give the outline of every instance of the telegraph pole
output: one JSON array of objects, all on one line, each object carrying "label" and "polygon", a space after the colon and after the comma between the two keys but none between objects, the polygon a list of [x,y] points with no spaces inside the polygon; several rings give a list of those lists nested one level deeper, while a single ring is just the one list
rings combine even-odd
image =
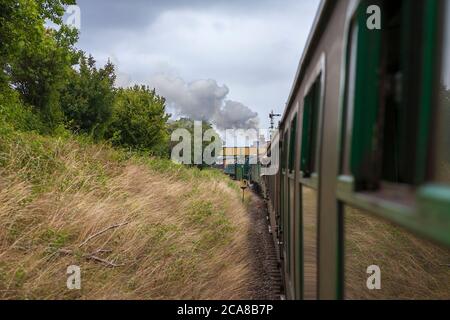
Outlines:
[{"label": "telegraph pole", "polygon": [[273,110],[272,110],[270,114],[269,113],[270,123],[270,134],[272,139],[273,130],[275,129],[275,125],[274,121],[276,120],[273,120],[277,117],[281,117],[281,114],[275,114]]}]

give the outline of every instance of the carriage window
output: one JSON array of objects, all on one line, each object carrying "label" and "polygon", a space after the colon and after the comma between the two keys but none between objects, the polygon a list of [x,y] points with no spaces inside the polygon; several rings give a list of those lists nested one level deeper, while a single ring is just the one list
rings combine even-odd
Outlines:
[{"label": "carriage window", "polygon": [[425,152],[426,147],[419,150],[418,141],[427,141],[426,132],[419,130],[420,121],[427,118],[420,109],[424,105],[422,83],[424,62],[423,49],[425,45],[421,39],[425,39],[424,22],[425,2],[404,0],[400,1],[379,0],[382,11],[382,30],[369,30],[366,26],[367,15],[365,10],[369,2],[363,0],[357,20],[358,25],[356,75],[355,79],[348,79],[347,90],[350,97],[354,87],[354,101],[347,101],[347,105],[354,106],[350,111],[354,112],[352,124],[352,148],[350,160],[350,169],[356,181],[356,188],[360,190],[371,190],[378,189],[382,181],[399,184],[414,185],[422,183],[425,177],[418,175],[418,171],[423,172],[425,164],[419,161],[419,152]]},{"label": "carriage window", "polygon": [[[414,171],[415,135],[417,125],[418,103],[420,97],[415,95],[418,91],[416,86],[419,72],[415,66],[420,66],[420,56],[416,56],[417,50],[410,50],[421,46],[417,42],[414,46],[414,40],[420,31],[410,33],[406,32],[413,26],[410,20],[413,15],[410,8],[411,4],[407,4],[406,1],[392,1],[386,2],[384,12],[386,19],[383,30],[381,53],[381,67],[383,71],[380,84],[380,99],[378,121],[378,133],[380,137],[381,165],[381,179],[390,182],[413,184],[415,180]],[[409,17],[405,17],[405,11],[409,13]],[[418,15],[416,22],[420,19]]]},{"label": "carriage window", "polygon": [[304,102],[303,116],[301,160],[301,170],[303,174],[303,177],[307,178],[311,176],[311,174],[316,172],[317,168],[316,161],[317,163],[317,152],[319,115],[320,111],[321,97],[321,91],[320,74],[319,76],[312,86],[309,92],[305,97]]},{"label": "carriage window", "polygon": [[289,157],[289,171],[293,172],[294,168],[296,151],[296,139],[297,119],[297,115],[296,115],[291,123],[290,138]]},{"label": "carriage window", "polygon": [[439,114],[438,147],[437,180],[442,183],[450,184],[450,1],[446,1],[444,31],[443,35],[444,37],[442,44],[443,48],[443,53],[442,55],[443,59],[441,71],[440,87],[439,88],[440,92],[439,97],[440,97],[438,114]]},{"label": "carriage window", "polygon": [[288,144],[288,132],[286,131],[285,135],[284,133],[284,138],[281,144],[281,167],[283,171],[286,169],[287,152]]}]

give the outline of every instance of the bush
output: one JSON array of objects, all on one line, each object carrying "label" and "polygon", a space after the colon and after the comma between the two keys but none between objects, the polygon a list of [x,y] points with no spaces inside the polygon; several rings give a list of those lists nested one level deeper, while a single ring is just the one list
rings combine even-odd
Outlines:
[{"label": "bush", "polygon": [[111,122],[107,131],[106,137],[116,146],[129,148],[142,151],[146,151],[153,155],[159,156],[163,156],[167,155],[168,132],[167,131],[167,121],[169,117],[165,111],[165,99],[157,95],[155,91],[143,86],[134,86],[133,88],[119,89],[116,95],[112,118]]},{"label": "bush", "polygon": [[20,99],[18,92],[8,88],[0,91],[0,124],[4,129],[8,126],[12,129],[20,131],[33,131],[42,132],[46,131],[44,126],[38,114],[35,113],[32,108],[24,105]]},{"label": "bush", "polygon": [[80,60],[80,66],[79,71],[72,70],[69,82],[62,96],[62,108],[68,125],[73,131],[92,135],[94,139],[99,140],[103,137],[108,124],[111,117],[114,100],[114,88],[115,76],[113,63],[109,62],[103,68],[97,69],[95,65],[95,61],[92,56],[87,57],[83,55]]}]

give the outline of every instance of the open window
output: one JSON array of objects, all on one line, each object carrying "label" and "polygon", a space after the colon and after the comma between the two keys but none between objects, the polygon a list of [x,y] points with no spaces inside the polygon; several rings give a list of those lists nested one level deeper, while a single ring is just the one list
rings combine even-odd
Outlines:
[{"label": "open window", "polygon": [[302,135],[301,160],[300,168],[304,178],[309,178],[312,174],[317,172],[317,160],[319,122],[319,118],[321,102],[321,76],[319,75],[309,90],[304,99],[304,101]]},{"label": "open window", "polygon": [[297,115],[295,115],[291,123],[290,135],[289,156],[289,162],[288,166],[289,168],[289,172],[293,172],[295,168],[295,162],[297,139],[296,140],[297,132]]},{"label": "open window", "polygon": [[288,146],[288,132],[286,132],[283,137],[283,140],[280,145],[281,145],[281,166],[282,172],[284,175],[286,168],[287,160],[287,156],[288,150],[287,152]]},{"label": "open window", "polygon": [[[355,180],[356,190],[378,190],[382,184],[401,184],[415,187],[427,179],[427,158],[429,143],[430,110],[431,98],[429,89],[425,82],[432,67],[432,60],[428,55],[434,41],[427,32],[427,26],[430,22],[429,12],[432,1],[415,1],[403,0],[395,1],[379,0],[377,1],[362,1],[352,25],[348,50],[346,94],[346,130],[351,129],[351,136],[344,133],[344,173],[346,166]],[[377,4],[381,9],[382,28],[371,30],[366,25],[368,17],[366,10],[368,5]]]}]

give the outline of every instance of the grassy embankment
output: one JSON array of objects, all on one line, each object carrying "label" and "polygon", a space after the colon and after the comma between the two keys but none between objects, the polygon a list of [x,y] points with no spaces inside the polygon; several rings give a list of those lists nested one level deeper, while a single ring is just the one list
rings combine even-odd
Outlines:
[{"label": "grassy embankment", "polygon": [[[0,299],[231,299],[248,298],[249,269],[246,243],[248,220],[238,187],[218,171],[189,169],[164,160],[153,159],[113,149],[106,145],[92,143],[68,134],[57,137],[46,137],[33,133],[22,133],[0,126]],[[81,266],[81,290],[67,290],[67,268],[71,265]]]}]

